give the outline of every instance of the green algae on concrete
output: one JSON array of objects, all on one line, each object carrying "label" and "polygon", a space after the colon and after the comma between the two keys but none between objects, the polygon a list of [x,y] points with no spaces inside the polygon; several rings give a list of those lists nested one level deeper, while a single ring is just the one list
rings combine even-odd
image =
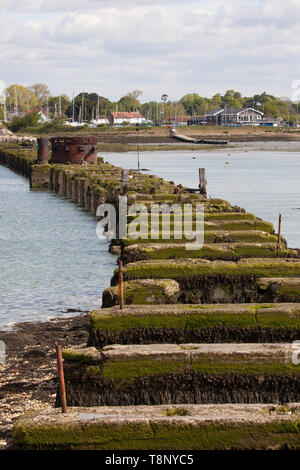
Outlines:
[{"label": "green algae on concrete", "polygon": [[[236,262],[222,261],[211,261],[200,259],[195,260],[191,258],[184,260],[163,260],[141,261],[127,264],[123,269],[124,277],[125,280],[143,279],[170,279],[179,280],[177,279],[201,278],[201,276],[247,276],[272,278],[273,277],[295,277],[300,276],[300,259],[262,259],[258,258],[250,259],[243,259]],[[116,270],[113,280],[115,283],[118,270]]]},{"label": "green algae on concrete", "polygon": [[97,349],[93,347],[88,347],[90,348],[80,349],[65,349],[62,354],[64,359],[68,361],[72,361],[87,364],[92,364],[100,362],[101,356]]},{"label": "green algae on concrete", "polygon": [[[87,406],[106,405],[113,406],[138,404],[189,403],[246,403],[295,402],[299,400],[300,366],[292,362],[293,349],[291,344],[217,343],[213,344],[185,343],[186,344],[112,345],[104,347],[101,351],[101,363],[96,371],[90,370],[91,366],[82,362],[66,361],[64,365],[68,406]],[[59,406],[59,396],[55,405]]]},{"label": "green algae on concrete", "polygon": [[[155,304],[174,303],[180,291],[179,285],[176,281],[169,279],[162,279],[158,280],[152,279],[141,279],[143,280],[128,281],[123,283],[124,299],[124,303],[128,305],[131,304]],[[120,295],[118,286],[113,286],[106,289],[103,293],[103,307],[109,307],[120,303]]]},{"label": "green algae on concrete", "polygon": [[[49,409],[24,415],[16,421],[13,432],[14,443],[20,448],[43,449],[64,448],[69,449],[126,450],[177,450],[190,449],[199,450],[294,449],[300,449],[300,415],[298,406],[290,405],[291,414],[276,412],[276,404],[262,405],[184,405],[185,414],[176,413],[169,415],[170,405],[153,406],[103,407],[91,408],[71,408],[65,416],[56,409]],[[172,405],[172,410],[182,409],[182,406]]]},{"label": "green algae on concrete", "polygon": [[258,220],[258,219],[254,214],[246,212],[221,212],[209,213],[205,212],[204,217],[204,221],[215,220]]},{"label": "green algae on concrete", "polygon": [[89,344],[99,348],[109,344],[135,344],[196,342],[214,343],[231,342],[235,343],[246,342],[284,342],[296,340],[300,334],[300,304],[251,304],[177,305],[134,305],[126,306],[121,310],[117,307],[95,311],[90,313]]},{"label": "green algae on concrete", "polygon": [[[185,344],[115,345],[106,346],[101,350],[102,372],[103,378],[126,380],[137,376],[158,375],[171,373],[187,367],[193,370],[210,374],[227,373],[257,374],[264,373],[300,373],[300,365],[292,363],[292,346],[286,343],[272,344],[241,343],[237,344],[229,343],[203,344],[190,343]],[[78,354],[76,360],[76,350],[67,352],[71,358],[64,354],[65,361],[77,362],[84,367],[83,353]]]},{"label": "green algae on concrete", "polygon": [[277,277],[279,278],[263,278],[258,281],[258,288],[268,296],[276,302],[300,302],[300,276],[298,279],[297,277],[283,278]]},{"label": "green algae on concrete", "polygon": [[[233,231],[234,232],[220,230],[220,231],[207,230],[204,234],[204,241],[206,244],[213,243],[266,243],[277,243],[277,237],[268,233],[261,231],[257,230],[253,230]],[[183,234],[183,237],[179,239],[174,239],[174,234],[171,232],[169,237],[164,239],[160,237],[163,237],[161,232],[159,239],[155,240],[151,240],[151,244],[158,243],[160,244],[165,243],[176,243],[191,242],[191,240],[186,238]],[[143,244],[143,243],[147,242],[147,239],[140,238],[135,240],[129,238],[122,240],[122,245],[126,246],[139,243]]]},{"label": "green algae on concrete", "polygon": [[[222,305],[184,305],[168,305],[154,306],[150,309],[140,305],[125,306],[121,311],[118,306],[110,309],[101,309],[90,313],[90,327],[95,330],[100,329],[111,331],[121,331],[133,328],[145,327],[146,328],[180,328],[184,330],[189,329],[196,329],[214,326],[229,326],[252,327],[256,326],[255,313],[255,306],[249,305],[230,305],[226,304]],[[300,306],[298,306],[297,314],[300,322]]]},{"label": "green algae on concrete", "polygon": [[[227,231],[238,231],[257,230],[265,232],[265,233],[274,234],[274,226],[270,223],[258,220],[221,220],[215,219],[213,220],[206,220],[204,223],[204,231],[220,231],[218,230]],[[170,220],[170,230],[173,231],[174,229],[174,220]],[[160,232],[162,229],[162,220],[160,220],[158,225]],[[192,230],[196,230],[196,224],[194,221],[192,224]],[[150,232],[151,227],[150,222],[148,227]]]},{"label": "green algae on concrete", "polygon": [[239,326],[243,327],[266,326],[291,327],[296,328],[300,328],[300,304],[268,304],[232,304],[170,305],[147,306],[139,305],[124,306],[123,311],[116,307],[108,309],[102,309],[91,312],[90,317],[90,327],[94,329],[103,329],[113,331],[120,331],[137,327],[161,328],[166,327],[170,328],[195,329],[213,326]]},{"label": "green algae on concrete", "polygon": [[[279,246],[275,243],[271,244],[263,243],[241,244],[235,243],[205,244],[200,250],[193,250],[193,258],[200,258],[212,260],[229,260],[236,261],[242,258],[265,258],[287,257],[296,258],[298,255],[296,250],[287,249],[285,246]],[[130,245],[123,248],[122,255],[123,262],[127,263],[141,260],[154,259],[165,259],[190,258],[191,254],[186,248],[186,244],[174,243],[161,243],[163,244],[149,242],[149,243]]]}]

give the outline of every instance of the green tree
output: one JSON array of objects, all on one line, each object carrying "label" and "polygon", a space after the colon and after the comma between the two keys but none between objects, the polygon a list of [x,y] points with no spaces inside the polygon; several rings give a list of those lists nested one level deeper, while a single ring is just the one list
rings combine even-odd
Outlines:
[{"label": "green tree", "polygon": [[197,93],[194,93],[185,95],[178,101],[181,103],[185,110],[187,114],[192,115],[203,115],[207,112],[208,106],[208,101],[207,99],[202,97],[198,94]]},{"label": "green tree", "polygon": [[209,111],[220,108],[223,104],[223,99],[221,94],[220,93],[216,93],[209,101]]},{"label": "green tree", "polygon": [[223,101],[225,105],[229,108],[242,108],[244,105],[244,101],[240,92],[236,92],[235,90],[231,89],[232,90],[227,90],[223,98]]},{"label": "green tree", "polygon": [[61,115],[64,117],[68,116],[67,112],[69,108],[71,103],[70,99],[67,95],[63,94],[60,96],[55,96],[50,98],[48,102],[49,109],[50,113],[54,116],[58,116],[59,114],[59,110],[61,104]]},{"label": "green tree", "polygon": [[134,91],[128,93],[124,96],[118,101],[118,110],[121,111],[136,111],[136,110],[141,108],[141,104],[138,98],[141,94],[142,96],[142,91],[140,90],[132,90]]},{"label": "green tree", "polygon": [[47,85],[42,83],[38,83],[33,85],[29,88],[34,95],[36,96],[38,103],[38,104],[40,107],[46,104],[48,98],[49,99],[51,96],[51,94],[49,89]]},{"label": "green tree", "polygon": [[34,93],[27,87],[21,86],[23,85],[14,84],[5,89],[6,101],[7,110],[10,112],[16,111],[19,112],[26,112],[38,110],[38,100]]}]

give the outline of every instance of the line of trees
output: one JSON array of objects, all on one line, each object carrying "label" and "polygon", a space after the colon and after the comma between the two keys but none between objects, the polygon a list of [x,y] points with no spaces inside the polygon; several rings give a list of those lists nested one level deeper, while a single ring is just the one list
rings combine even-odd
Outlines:
[{"label": "line of trees", "polygon": [[7,116],[18,116],[32,112],[45,111],[50,117],[54,117],[84,122],[88,122],[100,115],[108,116],[111,111],[140,111],[145,118],[157,124],[164,122],[167,118],[176,119],[182,116],[204,115],[211,110],[223,107],[231,108],[252,107],[260,109],[267,117],[276,118],[281,118],[292,125],[298,121],[298,105],[287,98],[278,98],[265,92],[249,97],[244,97],[240,92],[233,90],[227,90],[225,94],[218,93],[210,98],[201,96],[197,93],[186,94],[178,101],[171,101],[167,94],[163,93],[157,101],[141,103],[140,98],[142,94],[142,90],[134,90],[121,97],[118,101],[112,102],[107,98],[96,93],[81,92],[76,97],[71,98],[64,94],[57,96],[52,96],[47,84],[38,83],[28,87],[17,84],[13,84],[6,89],[0,103],[0,120],[4,119],[5,110]]}]

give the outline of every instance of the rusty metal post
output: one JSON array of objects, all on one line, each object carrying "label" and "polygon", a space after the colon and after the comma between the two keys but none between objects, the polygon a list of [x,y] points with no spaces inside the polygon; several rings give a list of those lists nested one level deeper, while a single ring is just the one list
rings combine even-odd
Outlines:
[{"label": "rusty metal post", "polygon": [[281,237],[281,231],[282,215],[280,214],[279,213],[278,229],[278,243],[280,243]]},{"label": "rusty metal post", "polygon": [[123,309],[124,301],[124,297],[123,280],[123,264],[120,258],[118,259],[119,271],[119,286],[120,304],[120,309]]},{"label": "rusty metal post", "polygon": [[46,137],[42,137],[37,139],[37,159],[38,163],[43,163],[48,161],[48,138]]},{"label": "rusty metal post", "polygon": [[57,341],[55,344],[56,349],[57,367],[58,378],[60,395],[60,399],[61,403],[62,413],[66,413],[67,411],[66,393],[65,388],[64,374],[63,367],[62,353],[61,346]]}]

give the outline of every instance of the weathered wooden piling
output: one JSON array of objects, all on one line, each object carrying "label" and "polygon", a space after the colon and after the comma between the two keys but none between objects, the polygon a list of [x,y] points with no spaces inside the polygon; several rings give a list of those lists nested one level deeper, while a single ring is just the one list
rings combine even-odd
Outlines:
[{"label": "weathered wooden piling", "polygon": [[278,243],[280,243],[281,239],[281,229],[282,219],[282,215],[280,214],[279,213],[278,229]]},{"label": "weathered wooden piling", "polygon": [[120,190],[120,194],[122,195],[126,195],[128,191],[129,187],[129,170],[127,169],[122,169],[121,183]]},{"label": "weathered wooden piling", "polygon": [[207,195],[207,183],[205,171],[205,168],[199,168],[199,186],[200,194],[202,194],[206,199]]},{"label": "weathered wooden piling", "polygon": [[120,258],[119,258],[118,262],[119,270],[119,286],[120,304],[120,309],[123,309],[124,303],[124,296],[123,279],[123,264]]}]

